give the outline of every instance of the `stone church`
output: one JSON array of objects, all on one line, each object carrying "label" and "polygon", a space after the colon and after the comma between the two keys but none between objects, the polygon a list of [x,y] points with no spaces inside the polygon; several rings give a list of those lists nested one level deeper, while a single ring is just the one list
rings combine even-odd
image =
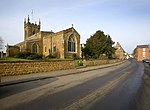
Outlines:
[{"label": "stone church", "polygon": [[81,56],[80,38],[80,37],[79,33],[72,27],[58,32],[46,31],[40,31],[41,27],[41,23],[40,20],[38,24],[34,23],[32,23],[31,24],[30,19],[28,15],[27,21],[25,18],[24,25],[24,41],[19,43],[14,46],[7,46],[7,56],[11,56],[15,55],[18,51],[19,49],[19,52],[28,52],[41,54],[45,56],[51,55],[55,55],[55,57],[60,58],[72,58],[72,55],[75,54],[79,57]]}]

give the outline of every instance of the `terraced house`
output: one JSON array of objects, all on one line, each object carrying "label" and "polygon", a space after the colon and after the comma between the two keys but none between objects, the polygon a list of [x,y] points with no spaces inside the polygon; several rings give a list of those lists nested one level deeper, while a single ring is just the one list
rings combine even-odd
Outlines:
[{"label": "terraced house", "polygon": [[50,53],[58,58],[71,58],[73,54],[76,54],[76,56],[80,57],[81,53],[80,41],[80,37],[79,33],[75,30],[73,26],[67,29],[59,31],[60,32],[44,31],[40,31],[41,27],[41,23],[40,20],[38,24],[34,23],[32,23],[31,24],[30,19],[28,15],[27,21],[25,18],[24,25],[24,41],[17,44],[13,46],[7,46],[7,56],[14,56],[16,53],[21,52],[25,52],[25,51],[33,53],[37,53],[41,54],[45,56],[48,56]]}]

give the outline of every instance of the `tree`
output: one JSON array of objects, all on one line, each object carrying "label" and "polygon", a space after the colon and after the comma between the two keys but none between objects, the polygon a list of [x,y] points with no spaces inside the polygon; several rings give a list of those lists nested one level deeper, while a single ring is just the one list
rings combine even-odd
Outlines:
[{"label": "tree", "polygon": [[134,49],[132,54],[134,58],[137,58],[137,48]]},{"label": "tree", "polygon": [[2,37],[0,37],[0,50],[2,50],[4,46],[4,43]]},{"label": "tree", "polygon": [[90,52],[89,53],[89,48],[85,47],[83,48],[82,49],[82,59],[83,57],[83,56],[87,59]]},{"label": "tree", "polygon": [[88,57],[96,58],[96,59],[105,54],[108,58],[112,58],[112,54],[114,54],[115,50],[112,46],[114,43],[109,35],[105,35],[104,32],[99,30],[100,31],[98,31],[92,36],[88,39],[87,39],[85,47],[83,50],[83,51],[85,55],[85,57],[90,56]]},{"label": "tree", "polygon": [[106,54],[106,55],[109,59],[113,57],[112,56],[115,52],[115,48],[111,46],[114,44],[114,43],[109,35],[107,35],[106,45],[105,49],[106,48],[104,53]]}]

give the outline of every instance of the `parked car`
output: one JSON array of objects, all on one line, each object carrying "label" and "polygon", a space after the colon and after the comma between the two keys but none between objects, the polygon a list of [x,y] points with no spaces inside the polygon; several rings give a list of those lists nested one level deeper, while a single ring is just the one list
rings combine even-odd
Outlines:
[{"label": "parked car", "polygon": [[144,58],[143,63],[150,63],[150,59],[145,59]]}]

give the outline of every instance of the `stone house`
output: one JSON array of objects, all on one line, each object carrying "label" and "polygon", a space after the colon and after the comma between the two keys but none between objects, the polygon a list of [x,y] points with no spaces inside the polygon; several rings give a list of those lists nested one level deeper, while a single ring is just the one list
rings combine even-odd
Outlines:
[{"label": "stone house", "polygon": [[122,60],[127,58],[126,57],[127,54],[122,47],[118,41],[114,47],[116,49],[115,53],[115,57]]},{"label": "stone house", "polygon": [[[59,32],[45,31],[41,31],[40,32],[41,24],[40,20],[38,24],[30,22],[30,18],[28,16],[27,22],[25,18],[24,25],[24,41],[19,43],[15,45],[16,49],[17,47],[19,48],[19,52],[28,52],[41,54],[45,56],[51,55],[55,55],[58,58],[72,58],[72,55],[75,54],[76,54],[76,56],[80,57],[81,55],[80,36],[79,33],[75,30],[73,26],[67,29],[59,31]],[[7,52],[7,56],[12,53],[15,53],[13,52],[14,50],[10,48],[9,47],[8,45]]]}]

